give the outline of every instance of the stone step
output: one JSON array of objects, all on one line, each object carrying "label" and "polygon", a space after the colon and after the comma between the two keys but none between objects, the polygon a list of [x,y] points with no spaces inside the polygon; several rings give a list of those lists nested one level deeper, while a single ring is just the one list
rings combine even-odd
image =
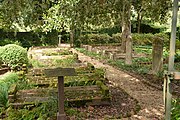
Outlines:
[{"label": "stone step", "polygon": [[[92,86],[83,86],[69,87],[65,87],[65,101],[68,101],[70,104],[75,105],[81,103],[82,100],[85,104],[87,103],[93,105],[100,105],[102,101],[102,103],[103,105],[110,101],[110,96],[104,97],[99,87],[95,85]],[[11,105],[15,107],[20,107],[25,105],[29,103],[32,104],[36,103],[40,103],[45,102],[49,100],[53,97],[53,98],[57,98],[57,88],[50,88],[52,89],[46,88],[42,88],[44,89],[38,89],[22,90],[17,92],[16,98],[13,97],[15,96],[9,96],[10,99],[13,99],[9,101],[16,102]],[[14,98],[16,100],[13,100]]]}]

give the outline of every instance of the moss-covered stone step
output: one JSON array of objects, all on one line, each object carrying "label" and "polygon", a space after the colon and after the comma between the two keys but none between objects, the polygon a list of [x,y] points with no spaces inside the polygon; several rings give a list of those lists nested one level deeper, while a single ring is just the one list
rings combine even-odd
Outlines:
[{"label": "moss-covered stone step", "polygon": [[[106,104],[103,102],[105,101],[109,102],[110,101],[110,97],[108,96],[104,97],[104,96],[102,93],[102,92],[98,86],[94,85],[95,86],[91,86],[69,87],[65,87],[65,101],[71,103],[69,104],[74,105],[77,103],[81,101],[83,101],[82,103],[83,105],[87,103],[90,104],[96,104],[97,102],[97,105],[101,104],[101,101],[103,101],[102,104]],[[17,92],[16,97],[15,99],[14,97],[14,102],[16,103],[33,102],[42,103],[40,102],[45,102],[52,98],[57,98],[57,89],[53,88],[49,89],[47,88],[43,88],[45,89],[40,89],[22,90]],[[97,99],[99,100],[96,100]]]},{"label": "moss-covered stone step", "polygon": [[[77,76],[65,77],[65,79],[64,83],[65,87],[72,86],[82,86],[95,85],[97,80],[100,81],[105,81],[105,77],[104,79],[101,75],[99,76],[93,73],[89,73],[91,74],[86,74]],[[49,78],[42,76],[28,76],[27,78],[28,83],[35,84],[38,86],[48,86],[57,87],[57,78]]]}]

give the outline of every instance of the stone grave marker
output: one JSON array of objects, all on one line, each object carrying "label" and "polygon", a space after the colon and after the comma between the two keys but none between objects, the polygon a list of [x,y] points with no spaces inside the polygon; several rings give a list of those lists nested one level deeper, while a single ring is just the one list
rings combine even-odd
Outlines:
[{"label": "stone grave marker", "polygon": [[161,71],[162,71],[163,63],[163,39],[159,38],[161,37],[156,37],[154,41],[153,42],[152,57],[152,71],[149,73],[154,74],[156,74]]},{"label": "stone grave marker", "polygon": [[67,119],[64,111],[64,76],[74,76],[76,75],[75,70],[74,68],[63,68],[57,67],[59,68],[55,68],[45,69],[44,72],[47,77],[58,77],[58,107],[57,120],[65,120]]}]

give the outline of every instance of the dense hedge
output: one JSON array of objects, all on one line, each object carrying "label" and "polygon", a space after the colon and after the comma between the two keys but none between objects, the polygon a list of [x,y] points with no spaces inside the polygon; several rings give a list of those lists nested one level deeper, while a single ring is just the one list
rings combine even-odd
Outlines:
[{"label": "dense hedge", "polygon": [[57,45],[58,41],[58,34],[61,34],[55,31],[46,33],[38,32],[19,32],[16,34],[13,32],[5,32],[1,30],[0,31],[0,46],[3,46],[9,44],[14,44],[14,42],[18,42],[24,47],[28,47],[28,48],[32,46],[36,46],[49,45]]},{"label": "dense hedge", "polygon": [[20,46],[13,44],[10,44],[6,45],[2,47],[0,47],[0,57],[3,63],[4,63],[13,69],[15,69],[22,66],[24,64],[28,64],[27,51],[27,50]]},{"label": "dense hedge", "polygon": [[[110,36],[107,34],[87,34],[83,36],[80,36],[80,42],[83,44],[101,44],[116,43],[120,43],[122,41],[121,34],[122,33],[118,33],[116,34],[112,34],[114,35]],[[133,44],[136,45],[152,45],[152,41],[156,39],[156,37],[161,37],[163,39],[164,43],[165,46],[169,46],[169,39],[168,35],[162,33],[154,34],[143,34],[133,33],[132,36]]]}]

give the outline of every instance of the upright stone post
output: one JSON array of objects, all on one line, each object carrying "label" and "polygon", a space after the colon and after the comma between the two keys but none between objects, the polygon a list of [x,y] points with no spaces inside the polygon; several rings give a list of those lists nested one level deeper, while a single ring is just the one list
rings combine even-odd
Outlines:
[{"label": "upright stone post", "polygon": [[162,71],[163,63],[163,39],[159,37],[155,37],[155,40],[153,42],[152,57],[152,71],[149,73],[153,74],[156,74],[161,71]]},{"label": "upright stone post", "polygon": [[68,119],[66,117],[66,115],[64,111],[64,97],[65,99],[64,94],[64,76],[74,76],[76,75],[75,70],[74,68],[53,68],[49,69],[45,69],[44,72],[47,77],[58,77],[58,107],[57,120],[64,120]]}]

